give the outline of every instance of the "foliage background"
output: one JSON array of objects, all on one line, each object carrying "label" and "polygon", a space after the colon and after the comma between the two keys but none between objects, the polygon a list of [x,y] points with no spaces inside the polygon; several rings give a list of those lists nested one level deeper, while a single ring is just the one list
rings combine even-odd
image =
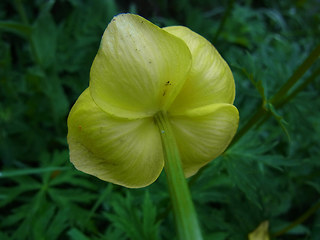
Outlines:
[{"label": "foliage background", "polygon": [[137,13],[161,26],[174,25],[184,25],[204,36],[213,43],[232,68],[237,86],[236,105],[241,113],[240,130],[259,109],[261,120],[250,123],[227,151],[191,180],[191,188],[205,239],[245,239],[262,221],[269,220],[271,239],[320,239],[320,215],[319,206],[320,184],[320,97],[319,59],[315,62],[295,84],[289,84],[289,91],[279,96],[281,101],[272,101],[272,97],[290,77],[319,42],[320,30],[320,2],[316,0],[273,1],[169,0],[140,1],[90,0],[1,0],[0,5],[0,143],[1,162],[0,183],[0,239],[33,239],[68,239],[72,240],[105,239],[176,239],[165,178],[163,174],[153,185],[143,189],[131,190],[104,182],[75,170],[68,160],[66,117],[72,105],[80,94],[88,85],[90,66],[97,51],[102,33],[113,16],[122,12]]}]

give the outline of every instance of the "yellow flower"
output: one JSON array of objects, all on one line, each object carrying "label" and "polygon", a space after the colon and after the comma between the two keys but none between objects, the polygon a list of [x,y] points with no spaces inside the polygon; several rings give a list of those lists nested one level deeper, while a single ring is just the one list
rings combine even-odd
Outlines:
[{"label": "yellow flower", "polygon": [[147,186],[156,180],[164,167],[162,144],[159,130],[153,117],[160,111],[167,113],[180,152],[183,169],[186,177],[192,176],[203,166],[223,152],[235,134],[238,124],[238,111],[233,105],[235,90],[233,76],[228,66],[213,46],[204,38],[187,28],[179,26],[160,28],[139,16],[131,14],[121,14],[113,18],[104,32],[99,50],[91,67],[89,87],[81,94],[68,116],[68,140],[71,161],[77,169],[96,176],[103,180],[128,187],[134,188]]},{"label": "yellow flower", "polygon": [[270,240],[268,230],[269,226],[269,222],[267,221],[265,221],[261,223],[253,232],[249,233],[248,238],[250,240]]}]

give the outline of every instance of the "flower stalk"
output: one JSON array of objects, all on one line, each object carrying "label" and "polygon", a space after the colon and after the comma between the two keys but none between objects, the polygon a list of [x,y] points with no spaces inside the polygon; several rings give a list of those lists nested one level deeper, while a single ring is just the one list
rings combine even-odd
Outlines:
[{"label": "flower stalk", "polygon": [[199,224],[190,193],[184,174],[182,167],[180,156],[177,144],[166,112],[162,112],[157,113],[154,118],[160,132],[163,148],[164,157],[165,165],[165,170],[171,198],[176,225],[179,237],[179,239],[188,240],[201,240],[202,237]]},{"label": "flower stalk", "polygon": [[[290,100],[296,95],[310,83],[315,80],[319,70],[317,69],[314,74],[313,74],[302,84],[292,93],[289,96],[288,93],[295,85],[302,76],[307,72],[320,56],[320,44],[318,44],[311,52],[302,64],[297,68],[293,74],[280,89],[270,100],[271,104],[277,107],[280,107]],[[255,113],[242,128],[241,128],[233,139],[229,147],[233,145],[243,136],[251,129],[257,125],[261,120],[265,119],[270,116],[270,112],[265,108],[263,103]]]}]

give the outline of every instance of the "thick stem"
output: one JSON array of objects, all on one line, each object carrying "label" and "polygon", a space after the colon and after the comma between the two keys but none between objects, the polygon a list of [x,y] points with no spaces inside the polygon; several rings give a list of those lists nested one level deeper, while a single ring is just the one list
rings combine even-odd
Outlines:
[{"label": "thick stem", "polygon": [[171,200],[179,238],[181,240],[202,240],[202,237],[199,224],[186,180],[184,174],[181,163],[180,156],[176,141],[172,130],[170,124],[167,114],[164,112],[160,112],[155,116],[155,120],[159,128],[160,133],[162,141],[164,157],[165,161],[165,170],[167,178]]}]

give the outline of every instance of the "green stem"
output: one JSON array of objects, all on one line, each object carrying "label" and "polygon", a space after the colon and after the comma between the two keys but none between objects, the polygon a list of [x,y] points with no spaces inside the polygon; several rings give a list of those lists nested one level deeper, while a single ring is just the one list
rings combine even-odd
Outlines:
[{"label": "green stem", "polygon": [[213,43],[215,43],[219,36],[222,31],[223,28],[230,14],[234,4],[235,0],[229,0],[228,3],[227,8],[221,21],[220,20],[220,24],[217,31],[216,31],[215,35],[213,39]]},{"label": "green stem", "polygon": [[[317,68],[313,74],[309,77],[298,87],[291,93],[285,98],[280,101],[276,104],[273,106],[277,109],[278,108],[284,107],[283,106],[290,101],[300,92],[305,88],[311,83],[316,80],[320,73],[320,68]],[[267,112],[261,117],[261,121],[259,121],[259,125],[256,127],[258,127],[263,123],[271,116],[270,112]]]},{"label": "green stem", "polygon": [[291,100],[300,92],[305,88],[311,83],[315,80],[317,79],[317,78],[320,74],[320,68],[318,67],[310,77],[309,77],[298,87],[284,99],[274,106],[277,107],[281,107]]},{"label": "green stem", "polygon": [[[33,30],[31,25],[30,24],[26,13],[22,2],[20,1],[22,0],[15,0],[14,3],[17,10],[22,21],[25,25],[29,27]],[[27,39],[29,42],[31,50],[31,52],[34,58],[35,63],[36,63],[39,65],[41,65],[41,63],[39,55],[36,49],[36,46],[32,37],[33,32],[32,34],[32,32],[27,35],[26,34]]]},{"label": "green stem", "polygon": [[303,222],[307,219],[313,214],[320,208],[320,202],[319,202],[310,208],[303,214],[294,221],[289,225],[277,232],[272,234],[272,237],[276,237],[282,235],[286,233],[295,227]]},{"label": "green stem", "polygon": [[15,6],[20,16],[23,23],[27,25],[29,25],[29,21],[28,19],[22,3],[21,0],[15,0],[14,3]]},{"label": "green stem", "polygon": [[[311,52],[305,61],[297,68],[293,74],[282,87],[278,90],[276,94],[271,98],[270,103],[276,106],[282,105],[281,103],[286,101],[287,97],[290,97],[291,95],[287,96],[287,94],[295,84],[304,74],[312,65],[318,58],[320,54],[320,44],[318,44]],[[230,147],[236,143],[241,137],[263,119],[269,115],[269,112],[264,108],[263,104],[242,128],[238,132],[234,138],[229,146]],[[304,88],[298,88],[298,91],[294,91],[294,96],[303,89]],[[308,80],[306,82],[310,83],[312,81]]]},{"label": "green stem", "polygon": [[167,114],[164,112],[160,112],[155,115],[155,120],[158,126],[160,133],[162,141],[165,164],[165,170],[167,178],[169,189],[171,199],[179,238],[181,240],[202,240],[202,237],[199,224],[192,200],[188,186],[183,171],[178,148]]},{"label": "green stem", "polygon": [[[282,107],[283,105],[294,97],[301,91],[309,84],[314,81],[319,74],[319,68],[315,70],[315,72],[300,85],[295,91],[288,95],[286,95],[291,89],[294,85],[312,65],[316,61],[320,54],[320,44],[313,49],[306,60],[299,66],[291,77],[287,81],[272,98],[270,101],[276,108]],[[261,105],[254,114],[247,122],[237,133],[230,144],[228,148],[232,147],[235,143],[239,141],[247,132],[258,124],[264,122],[267,118],[271,116],[269,111],[265,109],[263,103]],[[189,185],[195,183],[202,173],[208,166],[208,165],[199,170],[198,173],[191,178],[191,181],[189,181]]]},{"label": "green stem", "polygon": [[277,104],[280,99],[281,101],[281,98],[285,97],[287,93],[294,85],[304,74],[312,65],[318,58],[320,54],[320,44],[318,44],[312,51],[307,58],[296,70],[293,74],[287,81],[273,97],[271,98],[270,102],[273,104]]}]

